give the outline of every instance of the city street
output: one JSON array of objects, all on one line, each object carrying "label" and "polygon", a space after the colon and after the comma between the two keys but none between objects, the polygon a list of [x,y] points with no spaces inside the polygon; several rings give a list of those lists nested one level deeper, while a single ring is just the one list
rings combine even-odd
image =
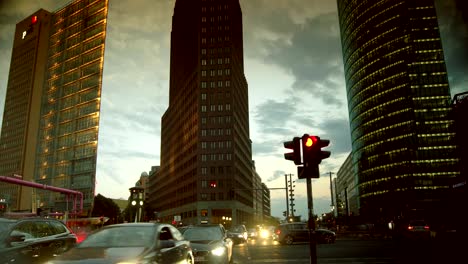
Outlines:
[{"label": "city street", "polygon": [[[460,258],[461,252],[447,243],[442,244],[432,241],[404,241],[376,239],[338,239],[335,244],[321,244],[317,245],[317,263],[355,263],[375,263],[379,264],[390,263],[465,263]],[[298,243],[290,246],[278,244],[278,242],[269,240],[270,241],[249,241],[248,243],[240,245],[235,245],[234,252],[234,263],[240,264],[247,263],[310,263],[309,246],[307,243]]]}]

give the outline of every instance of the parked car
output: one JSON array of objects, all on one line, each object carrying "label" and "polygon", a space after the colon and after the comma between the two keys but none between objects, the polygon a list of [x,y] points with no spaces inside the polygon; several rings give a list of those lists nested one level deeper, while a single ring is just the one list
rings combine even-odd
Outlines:
[{"label": "parked car", "polygon": [[227,232],[223,226],[218,224],[203,224],[201,225],[188,226],[179,228],[184,238],[190,241],[194,255],[195,263],[232,263],[233,241],[227,237]]},{"label": "parked car", "polygon": [[241,244],[246,242],[248,238],[248,233],[246,228],[245,225],[236,225],[231,228],[230,228],[228,232],[228,236],[233,240],[235,244]]},{"label": "parked car", "polygon": [[169,224],[157,223],[126,223],[106,226],[92,233],[82,242],[62,255],[47,263],[50,264],[81,263],[98,263],[102,264],[111,263],[194,263],[194,259],[190,242],[184,238],[177,228]]},{"label": "parked car", "polygon": [[7,263],[41,263],[65,252],[76,245],[77,239],[74,233],[69,230],[65,224],[58,220],[50,218],[39,218],[33,217],[13,220],[2,218],[0,220],[0,264]]},{"label": "parked car", "polygon": [[[282,244],[286,244],[289,245],[295,242],[309,242],[309,231],[306,223],[298,222],[290,223],[281,224],[276,228],[275,233],[276,234],[275,239]],[[335,243],[336,239],[336,233],[332,231],[325,229],[315,229],[315,235],[316,243]]]}]

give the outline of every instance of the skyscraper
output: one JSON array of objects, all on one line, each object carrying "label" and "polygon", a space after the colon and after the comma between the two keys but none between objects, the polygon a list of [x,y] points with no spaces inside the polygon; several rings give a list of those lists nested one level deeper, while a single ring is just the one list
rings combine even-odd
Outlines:
[{"label": "skyscraper", "polygon": [[174,216],[181,216],[182,221],[196,223],[203,221],[218,223],[225,219],[231,219],[233,223],[250,222],[253,218],[253,166],[249,133],[248,98],[248,88],[244,73],[243,57],[242,14],[238,0],[211,1],[206,0],[176,0],[172,23],[169,106],[162,118],[161,153],[160,172],[157,179],[156,189],[151,191],[150,200],[162,221],[171,221]]},{"label": "skyscraper", "polygon": [[[41,9],[17,24],[14,39],[0,141],[0,175],[8,176],[19,175],[25,180],[47,185],[81,191],[84,195],[84,209],[90,210],[94,196],[101,88],[107,13],[108,4],[107,0],[77,0],[52,13]],[[7,199],[12,210],[30,210],[36,206],[57,211],[66,211],[68,204],[65,195],[44,190],[31,190],[31,188],[2,183],[0,195]]]},{"label": "skyscraper", "polygon": [[435,7],[433,0],[371,1],[364,2],[349,0],[338,0],[339,18],[351,133],[354,169],[358,173],[360,205],[360,214],[375,219],[381,219],[397,217],[419,217],[430,218],[445,212],[446,199],[451,191],[450,181],[459,175],[459,161],[456,152],[454,121],[449,115],[451,108],[450,92]]}]

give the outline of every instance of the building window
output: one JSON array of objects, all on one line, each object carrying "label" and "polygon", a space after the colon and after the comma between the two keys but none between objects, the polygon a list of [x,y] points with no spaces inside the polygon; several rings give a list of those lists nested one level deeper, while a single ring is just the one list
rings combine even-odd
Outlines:
[{"label": "building window", "polygon": [[201,173],[202,175],[206,175],[207,173],[207,167],[202,167],[201,169]]},{"label": "building window", "polygon": [[214,200],[216,200],[216,193],[211,193],[210,196],[210,200],[216,201]]},{"label": "building window", "polygon": [[201,119],[201,123],[204,124],[206,124],[206,117],[202,117]]},{"label": "building window", "polygon": [[200,199],[203,200],[207,200],[208,199],[208,195],[205,193],[201,193]]},{"label": "building window", "polygon": [[201,135],[203,136],[207,136],[207,130],[206,129],[202,129],[201,131]]},{"label": "building window", "polygon": [[223,74],[223,70],[222,69],[218,69],[218,73],[217,71],[218,76],[222,76]]},{"label": "building window", "polygon": [[225,70],[225,75],[230,75],[230,69],[228,68],[226,69]]},{"label": "building window", "polygon": [[203,217],[207,217],[208,215],[208,210],[206,209],[202,209],[200,215]]},{"label": "building window", "polygon": [[202,44],[206,44],[206,38],[202,38],[201,41]]},{"label": "building window", "polygon": [[202,70],[201,73],[202,77],[206,77],[206,70]]},{"label": "building window", "polygon": [[211,180],[210,182],[210,186],[209,184],[210,188],[216,188],[217,187],[217,183],[216,180]]},{"label": "building window", "polygon": [[206,112],[206,105],[202,105],[201,108],[201,112]]},{"label": "building window", "polygon": [[211,112],[215,112],[216,110],[216,106],[214,105],[210,105],[210,108]]},{"label": "building window", "polygon": [[229,64],[230,62],[230,58],[226,57],[224,61],[225,61],[225,64]]},{"label": "building window", "polygon": [[223,86],[223,81],[218,81],[218,88],[222,88]]},{"label": "building window", "polygon": [[206,93],[202,93],[201,95],[201,99],[204,100],[206,100],[207,96],[207,94]]},{"label": "building window", "polygon": [[207,162],[207,155],[206,154],[202,154],[201,156],[201,160],[205,162],[206,160]]},{"label": "building window", "polygon": [[205,82],[201,82],[201,88],[206,88],[207,87],[207,83]]},{"label": "building window", "polygon": [[202,149],[206,149],[207,147],[207,142],[201,142],[201,147]]},{"label": "building window", "polygon": [[202,59],[201,61],[201,65],[206,65],[207,63],[206,59]]},{"label": "building window", "polygon": [[223,63],[223,59],[222,58],[218,58],[217,62],[218,62],[219,65]]},{"label": "building window", "polygon": [[232,154],[228,153],[227,155],[226,153],[226,160],[232,160]]},{"label": "building window", "polygon": [[205,18],[203,15],[202,20],[203,23],[206,22],[206,16]]},{"label": "building window", "polygon": [[216,85],[214,81],[211,81],[210,84],[210,88],[216,88]]},{"label": "building window", "polygon": [[218,105],[218,111],[223,111],[223,105]]},{"label": "building window", "polygon": [[201,187],[203,188],[207,188],[208,186],[208,181],[206,180],[202,180],[201,183]]},{"label": "building window", "polygon": [[230,111],[231,110],[230,105],[231,104],[226,104],[226,111]]},{"label": "building window", "polygon": [[226,80],[225,83],[225,84],[226,87],[230,87],[230,83],[231,85],[230,80]]},{"label": "building window", "polygon": [[216,76],[216,71],[214,70],[210,70],[210,76],[212,77]]}]

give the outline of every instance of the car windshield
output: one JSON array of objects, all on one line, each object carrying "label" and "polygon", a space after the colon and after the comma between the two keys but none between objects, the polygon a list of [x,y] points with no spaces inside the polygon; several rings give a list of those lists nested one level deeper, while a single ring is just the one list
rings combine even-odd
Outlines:
[{"label": "car windshield", "polygon": [[88,236],[87,239],[82,242],[78,247],[112,247],[147,247],[151,245],[155,241],[154,234],[155,234],[154,227],[148,226],[121,226],[119,227],[105,228],[98,231]]},{"label": "car windshield", "polygon": [[229,230],[232,232],[238,233],[243,232],[244,232],[244,228],[243,230],[242,226],[237,226],[233,227]]},{"label": "car windshield", "polygon": [[182,231],[184,238],[190,241],[196,241],[215,240],[221,240],[223,236],[221,231],[219,228],[213,227],[195,227],[191,228],[188,228]]},{"label": "car windshield", "polygon": [[0,234],[2,234],[7,230],[8,230],[13,223],[15,222],[11,221],[8,221],[9,220],[5,221],[0,221]]}]

